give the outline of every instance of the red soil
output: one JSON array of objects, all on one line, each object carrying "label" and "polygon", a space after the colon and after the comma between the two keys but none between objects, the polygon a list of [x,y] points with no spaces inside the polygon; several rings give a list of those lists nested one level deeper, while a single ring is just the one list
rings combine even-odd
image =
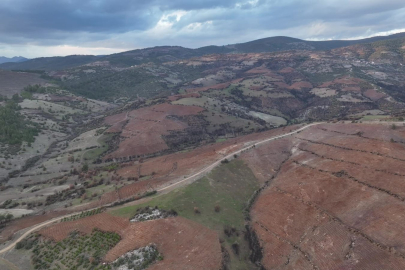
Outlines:
[{"label": "red soil", "polygon": [[296,82],[291,85],[291,86],[287,84],[284,82],[274,82],[274,84],[283,89],[296,90],[300,90],[304,88],[308,88],[308,89],[313,87],[311,83],[303,81],[299,82]]},{"label": "red soil", "polygon": [[280,88],[286,89],[290,89],[290,86],[284,82],[275,82],[274,84],[278,86]]},{"label": "red soil", "polygon": [[[150,154],[168,149],[168,147],[161,136],[166,135],[172,130],[184,130],[188,125],[184,122],[167,118],[169,115],[182,116],[197,114],[205,109],[194,106],[186,106],[164,103],[155,106],[139,109],[126,113],[117,114],[106,118],[104,123],[113,125],[107,132],[121,132],[122,141],[120,142],[118,150],[106,156],[104,159],[126,157],[136,155],[141,155]],[[126,120],[128,122],[125,126]]]},{"label": "red soil", "polygon": [[127,123],[127,121],[125,120],[118,122],[113,125],[104,132],[109,133],[118,133],[122,132],[122,131],[124,127]]},{"label": "red soil", "polygon": [[39,231],[40,234],[56,241],[60,241],[69,236],[69,233],[75,230],[88,234],[95,228],[104,231],[113,231],[119,234],[122,239],[119,243],[108,252],[104,259],[107,262],[111,262],[127,252],[146,246],[152,243],[156,244],[159,252],[163,254],[164,259],[150,266],[150,269],[219,269],[222,260],[222,256],[218,236],[215,232],[199,224],[184,218],[178,217],[141,222],[131,223],[126,219],[112,216],[106,213],[103,213],[74,221],[64,222],[46,228]]},{"label": "red soil", "polygon": [[365,96],[369,98],[374,101],[378,100],[387,96],[383,93],[375,91],[377,90],[371,89],[366,90],[363,94]]},{"label": "red soil", "polygon": [[180,217],[133,223],[124,232],[125,238],[106,254],[105,260],[110,262],[116,259],[121,255],[127,252],[147,245],[151,243],[156,243],[158,250],[163,254],[164,259],[151,266],[149,269],[219,269],[222,260],[222,256],[218,236],[216,233],[197,223]]},{"label": "red soil", "polygon": [[183,98],[187,98],[196,97],[196,98],[200,97],[200,94],[196,93],[191,93],[187,94],[182,94],[170,96],[169,95],[168,100],[173,101],[175,101]]},{"label": "red soil", "polygon": [[279,71],[279,73],[290,73],[295,72],[295,69],[290,67],[286,67],[288,68],[284,68]]},{"label": "red soil", "polygon": [[17,232],[24,229],[31,227],[35,225],[56,217],[61,216],[67,213],[67,211],[58,211],[56,212],[51,212],[44,215],[41,215],[29,216],[15,220],[9,223],[0,233],[0,243],[7,241],[12,235]]},{"label": "red soil", "polygon": [[260,182],[263,183],[271,178],[275,174],[281,163],[285,160],[289,158],[292,145],[293,145],[289,138],[283,138],[283,139],[272,141],[253,150],[241,154],[241,157],[251,169],[252,171]]},{"label": "red soil", "polygon": [[126,120],[126,117],[127,113],[125,112],[122,113],[106,117],[104,121],[106,124],[110,125],[114,125],[122,121]]},{"label": "red soil", "polygon": [[125,237],[124,232],[130,223],[128,219],[113,216],[109,214],[104,213],[99,214],[76,220],[72,221],[65,222],[61,222],[55,225],[41,229],[38,233],[57,242],[67,238],[72,231],[76,230],[86,234],[90,234],[93,230],[95,228],[99,229],[103,231],[112,231],[118,233],[121,237]]},{"label": "red soil", "polygon": [[[284,164],[277,176],[259,196],[252,208],[252,226],[256,231],[263,250],[263,266],[267,269],[360,269],[376,270],[385,269],[405,269],[405,185],[402,178],[405,173],[405,148],[402,144],[382,141],[392,137],[404,139],[402,127],[394,130],[385,125],[323,124],[304,131],[297,135],[300,139],[293,139],[294,145],[291,159]],[[268,170],[266,162],[256,162],[252,159],[255,166],[250,167],[258,174],[273,173],[272,165]],[[378,140],[371,138],[363,138],[353,134],[363,130],[363,136],[370,135],[379,136]],[[265,150],[261,155],[266,156]]]},{"label": "red soil", "polygon": [[325,87],[343,91],[348,91],[359,92],[361,91],[361,87],[359,85],[360,83],[364,83],[364,81],[358,78],[348,77],[341,77],[343,78],[338,78],[332,81],[326,82],[320,85],[319,87]]}]

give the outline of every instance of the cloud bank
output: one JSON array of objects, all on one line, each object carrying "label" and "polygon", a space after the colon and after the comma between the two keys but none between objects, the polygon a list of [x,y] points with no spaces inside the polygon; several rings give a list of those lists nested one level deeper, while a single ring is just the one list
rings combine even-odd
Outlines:
[{"label": "cloud bank", "polygon": [[0,5],[0,55],[9,56],[21,55],[29,57],[76,54],[106,54],[138,48],[163,45],[178,45],[194,48],[209,45],[220,45],[243,42],[266,37],[280,35],[313,40],[362,38],[378,34],[389,34],[405,31],[405,0],[322,0],[252,0],[248,1],[220,0],[119,0],[1,0]]}]

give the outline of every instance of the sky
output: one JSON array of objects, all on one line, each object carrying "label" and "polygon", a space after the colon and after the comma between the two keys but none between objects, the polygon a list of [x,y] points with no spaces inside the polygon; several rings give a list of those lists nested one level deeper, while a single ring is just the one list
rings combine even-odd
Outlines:
[{"label": "sky", "polygon": [[165,45],[176,45],[192,48],[196,48],[208,45],[224,45],[249,41],[272,36],[287,36],[311,40],[348,39],[364,38],[376,35],[386,35],[405,31],[405,0],[399,0],[234,0],[0,0],[0,56],[23,56],[29,58],[78,54],[102,55],[141,48]]}]

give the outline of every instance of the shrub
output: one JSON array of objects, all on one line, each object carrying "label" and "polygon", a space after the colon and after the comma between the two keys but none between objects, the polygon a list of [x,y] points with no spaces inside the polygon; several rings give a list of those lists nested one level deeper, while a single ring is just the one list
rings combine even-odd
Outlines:
[{"label": "shrub", "polygon": [[234,243],[233,245],[232,243],[232,249],[236,255],[239,255],[239,252],[240,248],[238,243]]}]

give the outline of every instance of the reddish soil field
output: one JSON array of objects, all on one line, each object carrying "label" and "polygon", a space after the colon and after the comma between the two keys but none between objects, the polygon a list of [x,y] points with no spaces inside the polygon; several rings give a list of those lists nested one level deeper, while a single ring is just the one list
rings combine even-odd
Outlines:
[{"label": "reddish soil field", "polygon": [[280,88],[285,89],[290,89],[290,86],[284,82],[275,82],[274,84]]},{"label": "reddish soil field", "polygon": [[280,166],[282,162],[289,158],[291,154],[291,149],[293,145],[289,138],[283,138],[283,139],[272,141],[253,150],[241,154],[241,157],[251,169],[254,174],[258,180],[262,183],[272,178],[276,173]]},{"label": "reddish soil field", "polygon": [[318,87],[329,87],[335,84],[348,85],[356,86],[358,83],[363,82],[361,79],[350,77],[341,77],[343,78],[338,78],[332,81],[329,81],[322,84]]},{"label": "reddish soil field", "polygon": [[0,233],[0,243],[2,243],[6,241],[15,233],[21,230],[31,227],[35,225],[46,221],[53,218],[64,215],[68,213],[68,211],[54,211],[56,212],[51,212],[44,215],[29,216],[15,220],[8,224]]},{"label": "reddish soil field", "polygon": [[284,89],[295,90],[300,90],[304,88],[311,88],[313,87],[311,83],[303,81],[299,82],[296,82],[291,85],[291,86],[287,84],[284,82],[275,82],[274,84],[280,88]]},{"label": "reddish soil field", "polygon": [[131,223],[126,219],[112,216],[106,213],[100,214],[73,221],[59,223],[39,231],[40,234],[56,241],[60,241],[69,236],[69,233],[75,230],[88,234],[95,228],[105,231],[113,231],[119,234],[122,239],[114,248],[110,250],[104,258],[106,262],[111,262],[127,252],[136,249],[146,246],[152,243],[156,244],[159,252],[163,254],[164,259],[152,265],[147,269],[219,269],[222,261],[222,254],[217,233],[199,224],[184,218],[178,217],[141,222]]},{"label": "reddish soil field", "polygon": [[338,78],[332,81],[326,82],[320,85],[319,87],[329,87],[333,89],[345,91],[361,92],[361,88],[359,85],[360,83],[364,83],[364,81],[358,78],[348,77],[341,77],[343,78]]},{"label": "reddish soil field", "polygon": [[113,231],[119,234],[122,238],[125,237],[124,232],[125,230],[130,224],[129,220],[124,218],[116,217],[106,213],[99,214],[76,220],[72,221],[65,222],[61,222],[55,225],[50,226],[40,230],[38,233],[42,235],[55,241],[60,241],[68,237],[70,232],[76,230],[86,234],[90,234],[93,230],[95,228],[105,231]]},{"label": "reddish soil field", "polygon": [[277,77],[282,78],[281,76],[275,73],[271,70],[267,68],[263,65],[264,66],[257,67],[249,70],[244,73],[249,74],[262,74],[268,76],[273,76]]},{"label": "reddish soil field", "polygon": [[278,72],[281,73],[290,73],[295,72],[295,69],[290,67],[287,67],[282,69]]},{"label": "reddish soil field", "polygon": [[104,121],[106,124],[110,125],[114,125],[118,123],[127,119],[127,112],[123,112],[123,113],[118,114],[106,117]]},{"label": "reddish soil field", "polygon": [[257,67],[249,70],[244,73],[251,74],[261,74],[272,73],[272,71],[267,68],[263,65],[264,66]]},{"label": "reddish soil field", "polygon": [[124,231],[125,238],[120,242],[106,255],[105,260],[110,262],[127,252],[147,245],[151,243],[155,243],[158,249],[164,256],[163,260],[151,266],[149,269],[171,269],[175,270],[180,269],[219,269],[222,261],[222,254],[217,233],[195,222],[180,217],[133,223]]},{"label": "reddish soil field", "polygon": [[106,156],[105,159],[114,158],[119,158],[137,155],[141,156],[158,152],[168,149],[168,147],[161,136],[166,135],[171,131],[176,130],[182,130],[188,127],[186,123],[176,119],[169,119],[168,116],[184,116],[197,114],[205,109],[194,106],[173,105],[165,103],[150,107],[138,109],[127,113],[123,113],[107,117],[104,123],[112,125],[106,132],[121,132],[121,141],[118,150]]},{"label": "reddish soil field", "polygon": [[378,100],[387,96],[384,93],[378,92],[377,91],[373,89],[368,89],[370,90],[366,90],[363,94],[365,96],[369,98],[374,101]]},{"label": "reddish soil field", "polygon": [[193,97],[197,98],[200,97],[200,94],[196,93],[192,93],[188,94],[182,94],[170,96],[169,95],[168,100],[173,101],[174,101],[184,98],[188,98]]},{"label": "reddish soil field", "polygon": [[26,72],[14,72],[10,71],[0,70],[0,84],[1,86],[0,91],[0,95],[6,96],[10,99],[14,94],[21,93],[22,89],[30,84],[32,85],[39,84],[43,85],[47,83],[45,80],[41,79],[39,74],[30,73]]},{"label": "reddish soil field", "polygon": [[[281,169],[268,187],[262,191],[252,208],[251,215],[252,219],[251,224],[258,236],[263,252],[262,264],[267,269],[364,269],[370,270],[391,269],[405,269],[405,183],[402,179],[405,175],[405,146],[400,143],[393,143],[385,140],[392,137],[403,139],[403,127],[393,130],[387,125],[323,124],[301,132],[292,139],[292,157],[282,165]],[[271,165],[268,170],[266,162],[253,162],[257,165],[250,167],[257,173],[264,174],[271,172]],[[353,135],[362,130],[363,136],[374,134],[374,138]]]}]

